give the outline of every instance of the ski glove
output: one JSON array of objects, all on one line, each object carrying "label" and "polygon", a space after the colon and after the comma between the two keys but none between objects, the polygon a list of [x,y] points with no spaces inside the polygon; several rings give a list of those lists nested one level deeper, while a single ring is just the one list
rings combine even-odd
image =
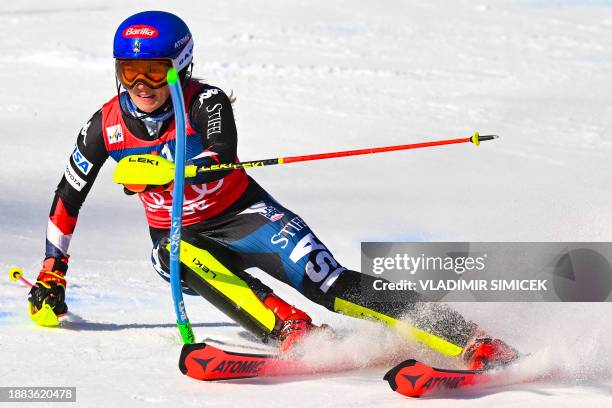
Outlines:
[{"label": "ski glove", "polygon": [[169,183],[164,185],[157,185],[135,184],[124,184],[124,193],[127,195],[133,195],[137,193],[150,192],[157,192],[172,191],[174,180]]},{"label": "ski glove", "polygon": [[37,281],[29,293],[28,299],[33,308],[34,313],[41,309],[44,303],[48,304],[58,316],[66,314],[68,309],[65,300],[65,294],[66,284],[65,276],[68,266],[68,258],[59,258],[47,257],[43,262],[42,268],[37,278]]}]

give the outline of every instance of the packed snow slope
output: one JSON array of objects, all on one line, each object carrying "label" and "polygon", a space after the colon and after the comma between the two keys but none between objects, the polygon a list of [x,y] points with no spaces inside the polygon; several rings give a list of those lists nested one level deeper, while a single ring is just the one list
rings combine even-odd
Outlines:
[{"label": "packed snow slope", "polygon": [[[50,201],[82,124],[115,93],[111,42],[116,27],[126,16],[143,9],[165,9],[184,17],[195,35],[195,75],[234,93],[240,158],[246,160],[469,136],[474,132],[499,134],[501,139],[476,147],[462,145],[251,170],[251,174],[281,202],[301,215],[347,268],[360,268],[360,241],[429,240],[470,241],[612,241],[611,170],[612,1],[539,0],[384,2],[370,0],[304,1],[95,1],[60,0],[52,2],[25,0],[0,4],[1,157],[0,164],[0,269],[20,264],[34,280],[44,253],[44,238]],[[176,366],[180,347],[168,288],[150,267],[148,230],[137,198],[125,196],[111,180],[114,163],[108,162],[83,208],[70,250],[68,303],[73,315],[62,330],[42,330],[28,322],[25,288],[0,278],[0,386],[49,385],[76,386],[78,406],[251,406],[255,407],[322,406],[449,406],[449,400],[409,400],[393,393],[381,379],[385,365],[350,374],[240,383],[199,383],[182,376]],[[607,304],[456,304],[467,316],[532,356],[521,366],[529,374],[555,372],[555,381],[470,392],[452,403],[453,407],[560,406],[612,406],[611,307]],[[326,356],[342,355],[367,361],[413,356],[440,365],[454,364],[413,345],[400,344],[391,334],[368,323],[342,318],[306,302],[294,290],[268,282],[319,321],[327,322],[350,334],[340,347],[326,344],[317,351]],[[188,298],[187,307],[199,340],[208,337],[262,347],[201,298]]]}]

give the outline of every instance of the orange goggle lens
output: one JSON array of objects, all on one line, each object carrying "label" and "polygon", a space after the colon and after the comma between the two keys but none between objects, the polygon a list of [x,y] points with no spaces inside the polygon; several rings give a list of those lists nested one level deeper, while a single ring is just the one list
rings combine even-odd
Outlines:
[{"label": "orange goggle lens", "polygon": [[166,77],[168,71],[172,66],[171,60],[155,60],[151,59],[133,60],[128,60],[116,59],[116,73],[119,80],[126,88],[132,88],[137,82],[141,82],[153,89],[162,87],[167,84]]}]

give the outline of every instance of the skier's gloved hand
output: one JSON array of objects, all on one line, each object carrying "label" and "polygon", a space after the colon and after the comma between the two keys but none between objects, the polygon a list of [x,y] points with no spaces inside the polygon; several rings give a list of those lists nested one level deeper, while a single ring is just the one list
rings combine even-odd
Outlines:
[{"label": "skier's gloved hand", "polygon": [[174,181],[172,181],[164,185],[157,185],[135,184],[124,184],[124,193],[127,195],[133,195],[137,193],[150,192],[157,192],[172,191],[174,183]]},{"label": "skier's gloved hand", "polygon": [[43,261],[43,265],[36,282],[29,293],[28,300],[32,306],[34,314],[41,309],[44,303],[48,304],[54,311],[56,315],[60,316],[67,313],[67,306],[65,302],[65,294],[66,284],[65,276],[68,266],[68,258],[58,258],[48,257]]}]

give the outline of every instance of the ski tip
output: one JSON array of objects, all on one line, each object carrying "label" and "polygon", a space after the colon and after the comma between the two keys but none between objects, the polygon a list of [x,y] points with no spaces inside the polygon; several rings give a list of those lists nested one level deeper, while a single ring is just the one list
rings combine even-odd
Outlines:
[{"label": "ski tip", "polygon": [[186,362],[187,358],[189,354],[195,351],[204,349],[207,346],[206,343],[192,343],[190,344],[185,344],[183,345],[179,359],[179,369],[184,375],[188,375],[188,368]]},{"label": "ski tip", "polygon": [[386,380],[393,391],[397,391],[398,385],[396,379],[399,372],[405,368],[415,366],[418,362],[413,359],[409,359],[397,365],[390,370],[383,376],[383,380]]}]

